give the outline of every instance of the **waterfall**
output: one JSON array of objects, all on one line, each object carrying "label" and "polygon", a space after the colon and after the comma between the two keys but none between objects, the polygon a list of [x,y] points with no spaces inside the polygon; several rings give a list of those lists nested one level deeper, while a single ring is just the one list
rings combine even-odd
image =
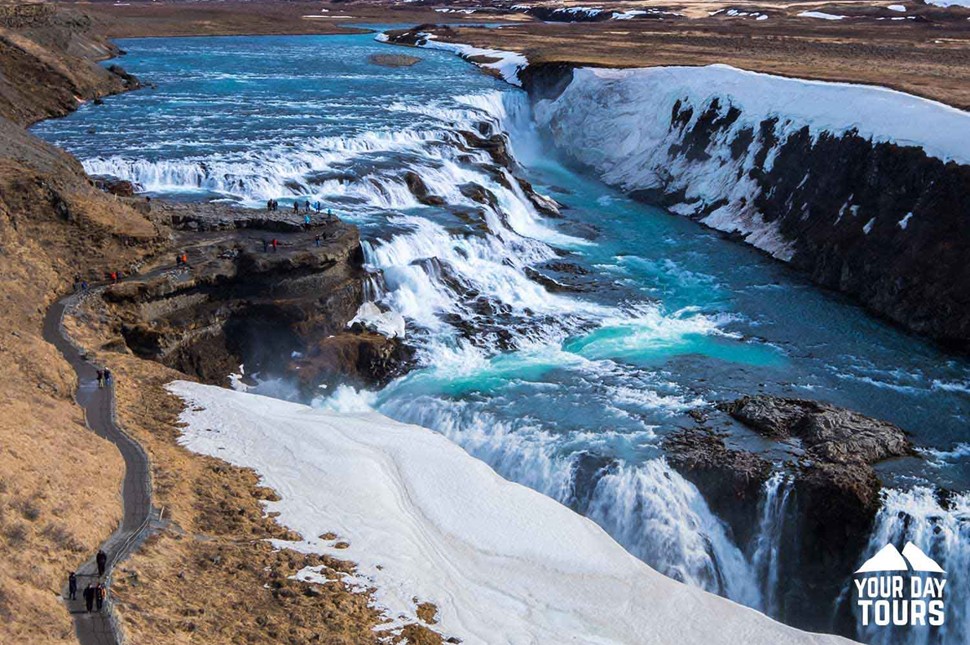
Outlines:
[{"label": "waterfall", "polygon": [[741,551],[730,539],[723,523],[712,513],[696,488],[667,466],[663,459],[655,459],[636,466],[625,465],[601,478],[596,486],[587,515],[602,526],[629,551],[663,573],[678,580],[717,593],[754,608],[761,608],[762,600],[754,570]]},{"label": "waterfall", "polygon": [[943,507],[939,497],[929,488],[917,487],[907,491],[891,489],[883,491],[883,505],[878,516],[869,542],[860,564],[888,544],[892,544],[901,551],[907,542],[912,542],[944,569],[947,582],[944,594],[946,617],[944,625],[938,628],[917,626],[907,627],[859,627],[858,639],[876,645],[961,645],[970,641],[970,494],[952,495]]},{"label": "waterfall", "polygon": [[755,537],[751,559],[762,593],[765,613],[776,618],[780,614],[779,594],[781,590],[780,570],[781,566],[780,558],[785,524],[790,518],[786,517],[789,498],[792,490],[790,477],[783,472],[776,472],[764,483],[764,496],[759,504],[759,517],[757,533]]},{"label": "waterfall", "polygon": [[[445,401],[428,396],[413,398],[384,393],[380,396],[388,400],[379,405],[381,412],[437,430],[512,481],[524,484],[580,511],[599,524],[627,550],[664,574],[758,609],[763,605],[756,569],[732,541],[722,521],[715,516],[696,487],[670,468],[664,459],[652,459],[640,464],[626,464],[605,458],[592,469],[582,467],[581,461],[588,453],[580,449],[603,448],[604,439],[593,433],[565,438],[544,430],[529,420],[512,423],[482,410],[481,406],[462,401]],[[644,441],[645,435],[624,437],[621,441],[635,443]],[[576,490],[588,490],[588,499],[577,500]],[[618,451],[623,452],[623,446],[613,446]]]}]

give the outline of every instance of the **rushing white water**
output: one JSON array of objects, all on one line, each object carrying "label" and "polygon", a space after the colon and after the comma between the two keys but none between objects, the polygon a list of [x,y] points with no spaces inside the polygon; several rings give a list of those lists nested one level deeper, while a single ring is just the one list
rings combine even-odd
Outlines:
[{"label": "rushing white water", "polygon": [[604,476],[598,482],[587,513],[634,554],[674,578],[721,594],[753,607],[761,608],[762,602],[754,571],[739,548],[731,542],[723,525],[709,510],[706,503],[695,487],[666,466],[664,460],[652,460],[636,467],[623,466]]},{"label": "rushing white water", "polygon": [[779,615],[780,571],[780,558],[785,523],[790,519],[788,503],[792,489],[790,476],[778,471],[766,481],[764,487],[764,496],[759,505],[759,518],[758,529],[754,539],[754,551],[752,555],[752,562],[763,594],[764,610],[770,615]]},{"label": "rushing white water", "polygon": [[925,487],[917,487],[907,491],[890,489],[883,492],[883,507],[879,514],[868,546],[860,564],[888,544],[892,544],[901,551],[907,542],[912,542],[944,569],[947,582],[944,595],[946,618],[943,626],[936,628],[925,626],[860,628],[859,639],[877,645],[959,645],[970,641],[970,521],[970,494],[954,495],[944,508],[933,491]]}]

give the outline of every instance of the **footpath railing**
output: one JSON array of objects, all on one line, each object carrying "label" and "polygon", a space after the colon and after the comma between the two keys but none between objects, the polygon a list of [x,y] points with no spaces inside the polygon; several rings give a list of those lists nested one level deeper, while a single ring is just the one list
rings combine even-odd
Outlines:
[{"label": "footpath railing", "polygon": [[[67,345],[73,352],[73,356],[59,347],[78,375],[78,386],[72,395],[75,403],[85,410],[85,426],[115,444],[126,462],[126,481],[131,473],[140,471],[141,480],[130,486],[123,484],[123,517],[121,525],[100,547],[109,555],[103,582],[109,593],[100,614],[100,619],[92,622],[89,614],[75,620],[82,643],[126,643],[125,635],[114,599],[110,593],[116,566],[127,558],[151,532],[153,520],[161,520],[161,513],[152,504],[153,479],[147,451],[118,423],[116,387],[113,378],[108,385],[107,402],[110,427],[102,428],[101,433],[92,427],[88,416],[97,404],[93,400],[85,407],[78,398],[83,378],[81,371],[95,369],[86,352],[66,331],[64,324],[65,313],[76,309],[79,304],[100,292],[102,286],[68,295],[51,306],[60,308],[56,320],[52,321],[53,329],[44,329],[57,336],[52,341],[56,345]],[[137,526],[126,528],[125,524],[138,517],[143,512],[144,516]],[[137,494],[137,499],[125,498],[124,492]],[[89,559],[80,569],[85,569],[92,563]]]}]

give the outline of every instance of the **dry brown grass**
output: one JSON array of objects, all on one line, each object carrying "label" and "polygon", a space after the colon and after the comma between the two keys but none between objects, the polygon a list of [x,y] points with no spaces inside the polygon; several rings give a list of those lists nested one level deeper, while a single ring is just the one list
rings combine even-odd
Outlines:
[{"label": "dry brown grass", "polygon": [[806,6],[793,7],[787,16],[779,14],[766,21],[716,19],[561,24],[527,23],[498,29],[460,28],[446,39],[525,53],[531,63],[559,62],[606,67],[641,67],[724,63],[749,70],[794,77],[880,85],[927,97],[965,109],[970,108],[970,21],[959,15],[948,21],[891,23],[869,19],[837,22],[790,17]]},{"label": "dry brown grass", "polygon": [[73,641],[73,626],[58,597],[68,572],[92,555],[98,544],[112,532],[121,518],[120,491],[124,463],[115,448],[86,429],[80,409],[73,403],[74,371],[42,337],[42,323],[48,304],[69,287],[75,272],[100,273],[100,267],[109,257],[115,262],[132,263],[154,244],[155,228],[114,199],[91,189],[75,161],[34,139],[0,117],[0,305],[0,361],[4,366],[4,378],[0,380],[0,563],[0,642],[26,643]]}]

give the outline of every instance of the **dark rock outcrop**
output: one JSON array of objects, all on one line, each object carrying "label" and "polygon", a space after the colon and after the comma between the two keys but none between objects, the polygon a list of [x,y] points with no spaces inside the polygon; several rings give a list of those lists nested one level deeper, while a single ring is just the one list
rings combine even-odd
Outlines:
[{"label": "dark rock outcrop", "polygon": [[749,452],[727,448],[722,438],[706,428],[685,428],[666,437],[663,444],[668,463],[698,488],[712,510],[730,526],[738,544],[747,544],[757,531],[757,510],[764,483],[771,475],[772,467],[770,462],[759,456]]},{"label": "dark rock outcrop", "polygon": [[124,197],[132,197],[136,194],[137,187],[129,181],[109,176],[91,176],[92,183],[99,189],[114,195]]},{"label": "dark rock outcrop", "polygon": [[422,204],[430,206],[441,206],[445,204],[445,200],[440,196],[432,194],[419,174],[413,171],[407,171],[404,175],[405,182],[413,196]]},{"label": "dark rock outcrop", "polygon": [[[886,459],[911,455],[914,449],[903,431],[893,424],[822,402],[760,395],[725,403],[718,407],[733,418],[766,438],[798,442],[804,455],[790,468],[793,490],[786,532],[791,538],[781,541],[783,575],[790,580],[780,607],[784,621],[806,629],[833,630],[831,608],[842,589],[845,575],[852,570],[867,543],[880,502],[880,484],[872,465]],[[701,458],[693,458],[710,469],[739,470],[742,475],[747,473],[745,460],[709,447],[712,441],[691,446],[695,452],[702,446]],[[706,496],[718,499],[717,485],[702,486],[702,479],[698,486]],[[668,458],[681,471],[684,458],[675,455]],[[737,526],[737,515],[725,515],[733,527]],[[669,443],[668,448],[683,453],[677,443]],[[716,512],[722,513],[715,501],[710,504]],[[688,469],[684,475],[694,480]]]},{"label": "dark rock outcrop", "polygon": [[743,424],[772,439],[799,438],[811,458],[822,462],[871,464],[890,458],[913,454],[913,447],[901,429],[893,424],[866,416],[851,410],[816,401],[759,395],[752,397],[745,397],[723,405],[722,409]]},{"label": "dark rock outcrop", "polygon": [[347,382],[357,386],[383,386],[392,379],[403,374],[412,360],[411,350],[398,338],[389,338],[376,333],[355,329],[353,333],[344,333],[327,337],[312,344],[306,355],[293,361],[288,372],[296,378],[305,392],[312,393],[320,384],[328,387]]},{"label": "dark rock outcrop", "polygon": [[[382,382],[398,372],[406,353],[399,342],[362,330],[346,329],[363,301],[363,272],[358,230],[353,226],[329,219],[310,232],[275,233],[252,237],[251,221],[244,226],[218,226],[216,217],[205,230],[180,234],[179,242],[188,248],[191,267],[174,276],[170,274],[107,287],[103,299],[114,308],[119,331],[132,352],[208,381],[221,384],[242,364],[252,373],[298,376],[300,385],[310,392],[320,383],[333,384],[341,380],[365,385]],[[263,250],[263,238],[276,237],[279,251]],[[191,208],[175,205],[169,207],[174,213]],[[219,213],[227,217],[233,212],[220,206]],[[202,222],[214,214],[202,209]],[[245,220],[254,212],[240,212],[238,216]],[[318,248],[313,240],[319,233],[322,241]]]}]

